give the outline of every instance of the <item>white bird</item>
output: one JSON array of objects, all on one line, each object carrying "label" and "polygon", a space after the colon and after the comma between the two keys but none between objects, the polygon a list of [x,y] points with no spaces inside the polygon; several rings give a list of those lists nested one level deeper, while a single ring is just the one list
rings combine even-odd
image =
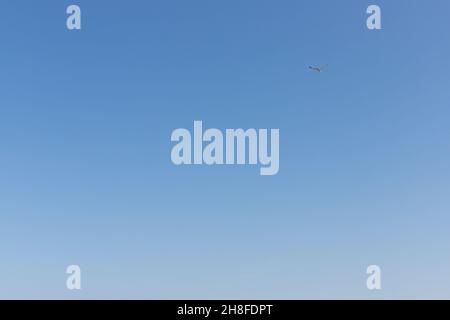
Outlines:
[{"label": "white bird", "polygon": [[326,66],[317,67],[309,66],[309,69],[316,72],[321,73],[325,67]]}]

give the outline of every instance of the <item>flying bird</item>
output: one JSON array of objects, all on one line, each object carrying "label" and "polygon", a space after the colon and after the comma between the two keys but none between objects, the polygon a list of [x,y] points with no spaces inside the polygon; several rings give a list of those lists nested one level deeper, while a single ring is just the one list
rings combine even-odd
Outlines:
[{"label": "flying bird", "polygon": [[315,72],[320,73],[324,70],[325,66],[318,67],[310,66],[309,67],[310,70]]}]

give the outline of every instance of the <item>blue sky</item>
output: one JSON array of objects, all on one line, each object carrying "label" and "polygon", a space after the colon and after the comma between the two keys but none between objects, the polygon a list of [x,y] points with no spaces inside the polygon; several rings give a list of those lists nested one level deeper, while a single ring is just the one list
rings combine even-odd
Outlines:
[{"label": "blue sky", "polygon": [[[317,1],[272,0],[184,1],[35,1],[1,1],[0,38],[0,204],[0,298],[81,298],[194,299],[413,298],[450,298],[450,199],[449,100],[450,46],[446,36],[450,27],[448,1]],[[176,128],[192,128],[194,120],[202,120],[206,128],[280,128],[280,172],[274,177],[261,177],[256,166],[174,166],[170,161],[171,133]],[[381,266],[383,291],[373,293],[365,288],[367,265]],[[82,269],[82,291],[67,291],[65,267],[77,263]],[[383,31],[369,31],[366,27],[366,9],[369,4],[381,5]],[[75,3],[82,8],[82,31],[67,31],[65,8]],[[310,73],[306,66],[327,64],[326,73]]]}]

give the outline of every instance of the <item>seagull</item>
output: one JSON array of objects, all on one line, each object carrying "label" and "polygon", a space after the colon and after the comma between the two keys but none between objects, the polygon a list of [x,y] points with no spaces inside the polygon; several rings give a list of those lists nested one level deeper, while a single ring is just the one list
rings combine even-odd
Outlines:
[{"label": "seagull", "polygon": [[318,67],[309,66],[309,69],[315,72],[320,73],[322,72],[325,67],[326,66]]}]

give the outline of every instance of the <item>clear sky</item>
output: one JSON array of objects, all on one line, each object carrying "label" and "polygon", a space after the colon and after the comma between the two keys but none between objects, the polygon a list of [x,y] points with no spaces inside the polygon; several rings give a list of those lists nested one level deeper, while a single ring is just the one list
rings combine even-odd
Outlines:
[{"label": "clear sky", "polygon": [[[30,1],[0,1],[0,298],[94,298],[183,299],[422,298],[450,298],[450,81],[449,0],[346,1],[300,0],[234,0]],[[261,177],[257,166],[174,166],[170,160],[171,132],[178,127],[192,129],[194,120],[202,120],[206,128],[280,128],[280,170],[277,176]],[[67,291],[65,268],[73,263],[82,267],[82,291]],[[66,7],[74,3],[82,8],[82,31],[66,30]],[[382,268],[382,291],[366,290],[366,268],[373,263]],[[382,10],[382,31],[369,31],[366,27],[367,5],[378,4]],[[307,66],[328,65],[321,75],[309,71]]]}]

